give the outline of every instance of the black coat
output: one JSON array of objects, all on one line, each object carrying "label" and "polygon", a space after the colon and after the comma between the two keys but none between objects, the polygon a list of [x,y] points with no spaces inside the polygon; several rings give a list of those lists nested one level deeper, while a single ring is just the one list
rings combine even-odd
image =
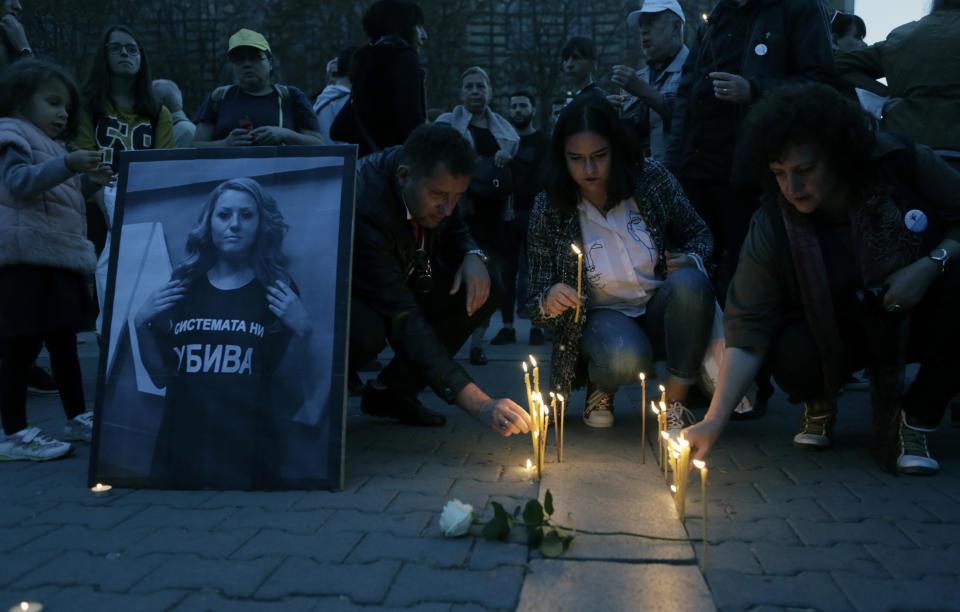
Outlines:
[{"label": "black coat", "polygon": [[[361,159],[358,170],[353,257],[352,297],[365,303],[386,320],[390,343],[398,354],[405,356],[417,365],[430,385],[442,398],[452,403],[453,396],[472,380],[448,352],[423,314],[410,285],[410,278],[414,271],[416,242],[396,177],[401,147],[397,146]],[[448,269],[450,278],[462,262],[465,252],[478,248],[457,208],[433,230],[425,229],[425,247],[435,271]]]}]

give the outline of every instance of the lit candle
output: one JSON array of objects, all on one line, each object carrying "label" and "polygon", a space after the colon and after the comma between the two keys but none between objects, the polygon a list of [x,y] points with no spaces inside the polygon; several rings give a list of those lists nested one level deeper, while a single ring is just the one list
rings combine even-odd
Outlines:
[{"label": "lit candle", "polygon": [[557,397],[555,393],[551,391],[549,394],[551,398],[551,402],[550,407],[553,414],[553,419],[555,439],[555,443],[558,463],[561,463],[560,446],[560,433],[558,421],[557,401]]},{"label": "lit candle", "polygon": [[526,390],[528,407],[531,406],[531,400],[532,394],[530,378],[526,362],[522,362],[522,366],[524,374],[524,379]]},{"label": "lit candle", "polygon": [[666,399],[665,396],[665,390],[666,392],[665,386],[661,384],[658,388],[660,389],[661,395],[660,402],[661,406],[665,406]]},{"label": "lit candle", "polygon": [[701,16],[705,24],[706,28],[705,33],[705,37],[709,53],[710,53],[711,59],[712,72],[718,72],[718,66],[717,59],[712,39],[708,14],[703,12]]},{"label": "lit candle", "polygon": [[91,491],[95,496],[100,497],[107,495],[111,490],[113,486],[105,484],[98,483],[94,486],[90,488]]},{"label": "lit candle", "polygon": [[577,301],[575,315],[575,322],[579,321],[580,306],[582,291],[582,259],[583,255],[581,250],[577,246],[576,244],[571,244],[571,248],[576,254],[578,259],[577,268]]},{"label": "lit candle", "polygon": [[534,386],[533,389],[535,394],[540,394],[540,390],[539,369],[538,364],[535,358],[529,354],[530,362],[533,368],[533,382]]},{"label": "lit candle", "polygon": [[642,400],[641,404],[642,410],[642,427],[641,446],[642,464],[645,464],[646,417],[645,404],[646,406],[645,376],[644,372],[640,372],[639,377],[642,387]]},{"label": "lit candle", "polygon": [[549,427],[549,409],[546,405],[541,403],[541,430],[542,434],[540,440],[541,447],[540,448],[540,457],[541,471],[544,464],[547,439]]},{"label": "lit candle", "polygon": [[528,470],[532,469],[533,465],[531,460],[528,458],[526,461],[525,468]]},{"label": "lit candle", "polygon": [[560,461],[562,464],[564,451],[564,436],[565,414],[565,403],[564,396],[558,393],[557,397],[559,401],[560,409],[560,415],[559,419],[560,427],[559,437],[560,455]]},{"label": "lit candle", "polygon": [[678,470],[680,481],[679,487],[680,491],[679,506],[681,521],[685,520],[685,502],[687,487],[687,483],[690,459],[690,452],[691,448],[689,442],[681,435],[678,443],[679,451]]},{"label": "lit candle", "polygon": [[43,605],[38,602],[34,602],[22,601],[18,604],[13,606],[8,610],[11,612],[41,612],[43,609]]},{"label": "lit candle", "polygon": [[666,431],[661,431],[661,436],[664,441],[663,446],[663,452],[661,458],[664,474],[664,478],[665,482],[668,482],[667,459],[667,445],[670,439],[669,433]]},{"label": "lit candle", "polygon": [[658,462],[662,460],[663,454],[663,440],[661,436],[662,429],[660,426],[660,420],[659,411],[656,406],[655,402],[651,401],[651,407],[653,414],[657,417],[658,427],[658,437],[657,435],[658,443]]},{"label": "lit candle", "polygon": [[702,516],[703,520],[702,535],[703,540],[702,543],[703,548],[702,555],[702,570],[706,570],[706,565],[708,538],[708,515],[707,492],[707,478],[708,470],[705,462],[701,460],[693,460],[694,466],[700,470],[701,491],[702,503]]}]

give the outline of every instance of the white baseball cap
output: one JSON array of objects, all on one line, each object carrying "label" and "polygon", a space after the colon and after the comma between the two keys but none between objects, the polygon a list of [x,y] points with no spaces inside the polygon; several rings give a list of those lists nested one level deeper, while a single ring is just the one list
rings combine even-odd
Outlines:
[{"label": "white baseball cap", "polygon": [[671,11],[680,17],[682,23],[685,25],[685,15],[679,3],[675,0],[644,0],[642,7],[638,10],[632,12],[628,15],[627,20],[628,27],[632,29],[636,28],[638,24],[641,13],[657,13],[667,11]]}]

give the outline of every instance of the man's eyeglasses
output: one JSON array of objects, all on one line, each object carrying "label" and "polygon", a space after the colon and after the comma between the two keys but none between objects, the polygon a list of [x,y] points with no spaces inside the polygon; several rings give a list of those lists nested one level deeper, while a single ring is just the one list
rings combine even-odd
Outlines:
[{"label": "man's eyeglasses", "polygon": [[138,45],[129,43],[124,44],[123,43],[112,43],[108,43],[104,46],[110,55],[120,55],[122,49],[128,56],[137,56],[141,53]]}]

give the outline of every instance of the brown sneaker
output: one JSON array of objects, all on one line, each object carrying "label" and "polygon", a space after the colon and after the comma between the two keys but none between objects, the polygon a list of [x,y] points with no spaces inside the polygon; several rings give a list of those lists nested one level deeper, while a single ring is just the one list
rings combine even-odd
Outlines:
[{"label": "brown sneaker", "polygon": [[591,381],[587,388],[587,396],[583,413],[583,420],[588,426],[596,428],[607,428],[612,427],[614,423],[613,406],[614,395],[600,391]]}]

